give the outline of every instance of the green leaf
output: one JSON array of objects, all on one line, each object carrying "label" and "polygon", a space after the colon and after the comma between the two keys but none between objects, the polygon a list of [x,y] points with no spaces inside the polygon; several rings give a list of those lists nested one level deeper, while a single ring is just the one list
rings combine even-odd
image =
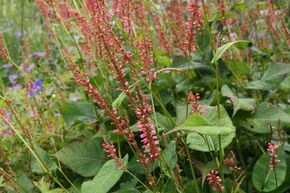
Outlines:
[{"label": "green leaf", "polygon": [[252,89],[268,90],[276,88],[284,79],[290,72],[290,64],[284,64],[278,63],[280,64],[274,64],[268,67],[268,68],[263,75],[260,80],[248,83],[245,88]]},{"label": "green leaf", "polygon": [[287,166],[285,158],[285,153],[283,150],[283,146],[281,146],[277,151],[277,158],[275,158],[281,161],[276,165],[275,172],[271,170],[270,170],[269,166],[270,156],[268,153],[263,154],[258,160],[255,165],[253,170],[252,181],[254,186],[258,191],[263,192],[269,192],[276,189],[278,187],[282,184],[286,176]]},{"label": "green leaf", "polygon": [[189,131],[207,135],[227,135],[235,132],[235,128],[232,123],[232,122],[223,106],[220,106],[220,118],[218,121],[217,107],[203,106],[203,111],[205,111],[206,112],[202,115],[198,114],[200,113],[195,113],[191,115],[181,124],[174,129],[167,133],[170,133],[178,131]]},{"label": "green leaf", "polygon": [[250,68],[249,64],[248,64],[243,61],[231,60],[227,60],[226,59],[225,64],[227,67],[231,72],[236,79],[237,79],[240,84],[245,76],[250,74]]},{"label": "green leaf", "polygon": [[117,109],[122,103],[123,101],[126,97],[126,93],[125,92],[121,92],[121,93],[114,101],[113,100],[112,107]]},{"label": "green leaf", "polygon": [[166,116],[158,112],[155,112],[155,116],[153,115],[151,117],[152,121],[151,119],[151,122],[154,123],[153,119],[154,121],[155,117],[156,116],[157,121],[158,125],[161,128],[158,128],[158,131],[165,130],[169,130],[173,128],[174,126],[171,120]]},{"label": "green leaf", "polygon": [[70,168],[75,172],[85,177],[90,177],[96,175],[96,174],[102,165],[105,161],[105,154],[102,147],[101,143],[99,139],[94,139],[80,143],[75,143],[68,145],[70,146],[65,147],[58,151],[55,155],[61,162]]},{"label": "green leaf", "polygon": [[233,117],[237,112],[239,110],[250,111],[254,111],[256,106],[256,102],[255,99],[251,98],[239,98],[235,95],[234,94],[227,85],[224,85],[221,89],[221,91],[222,95],[230,99],[230,100],[232,104],[234,109],[233,113]]},{"label": "green leaf", "polygon": [[210,66],[207,65],[202,63],[202,58],[197,58],[194,60],[193,61],[186,57],[179,56],[175,56],[172,63],[172,67],[174,67],[180,69],[184,71],[189,70],[202,70],[200,69],[211,71],[211,70]]},{"label": "green leaf", "polygon": [[187,102],[185,103],[181,101],[179,101],[177,102],[176,111],[176,124],[181,124],[186,119],[186,115],[190,115],[191,113],[191,109],[190,104],[189,106]]},{"label": "green leaf", "polygon": [[76,121],[81,121],[85,123],[90,122],[94,122],[96,121],[96,117],[93,104],[88,103],[84,102],[74,102],[72,103],[68,103],[61,107],[60,112],[66,123],[69,125],[73,124]]},{"label": "green leaf", "polygon": [[49,181],[45,181],[45,179],[43,176],[38,182],[34,182],[34,183],[38,189],[39,189],[41,193],[64,193],[64,192],[61,188],[51,189],[50,188],[51,185]]},{"label": "green leaf", "polygon": [[[17,173],[16,180],[19,185],[19,187],[22,191],[23,192],[27,193],[28,192],[33,192],[33,189],[34,187],[32,182],[31,179],[29,179],[22,171],[18,173],[17,171]],[[0,186],[1,188],[1,184]]]},{"label": "green leaf", "polygon": [[170,142],[171,143],[167,145],[167,146],[163,151],[161,155],[163,156],[159,159],[162,159],[162,161],[160,161],[160,164],[163,165],[165,164],[165,168],[170,169],[170,170],[174,168],[176,166],[178,159],[176,152],[176,145],[174,141]]},{"label": "green leaf", "polygon": [[249,41],[245,40],[238,40],[236,41],[230,42],[218,48],[211,62],[212,63],[216,63],[222,56],[226,50],[227,50],[234,45],[238,43],[247,43],[248,45]]},{"label": "green leaf", "polygon": [[272,126],[274,127],[272,127],[273,131],[277,130],[277,125],[279,121],[280,123],[281,128],[290,124],[290,115],[282,110],[277,106],[272,105],[265,103],[261,103],[257,108],[256,113],[255,111],[254,115],[247,119],[243,122],[243,126],[252,131],[258,133],[269,133],[272,131],[271,130],[268,126],[269,122]]},{"label": "green leaf", "polygon": [[[93,180],[85,182],[82,184],[81,193],[106,193],[118,182],[122,175],[124,171],[119,169],[114,159],[113,159],[106,162],[99,171],[97,175],[93,178]],[[126,155],[124,159],[125,164],[127,164],[128,160],[128,155]]]},{"label": "green leaf", "polygon": [[175,87],[176,83],[174,79],[168,74],[162,73],[161,75],[160,73],[154,81],[153,88],[157,90],[158,91],[160,91],[166,89]]},{"label": "green leaf", "polygon": [[0,186],[1,188],[4,184],[3,185],[4,179],[2,175],[0,177]]},{"label": "green leaf", "polygon": [[[191,149],[204,152],[214,151],[218,151],[220,149],[219,146],[219,137],[217,136],[202,135],[197,133],[191,132],[187,135],[187,140],[186,138],[187,143]],[[220,135],[221,140],[221,144],[222,148],[224,148],[228,146],[232,141],[235,136],[235,133],[230,133],[226,135]]]},{"label": "green leaf", "polygon": [[140,191],[138,191],[135,187],[138,181],[134,179],[130,180],[132,181],[128,181],[124,183],[121,183],[120,185],[120,189],[117,191],[113,193],[140,193]]},{"label": "green leaf", "polygon": [[[48,168],[52,171],[56,170],[57,168],[57,166],[48,153],[41,148],[37,146],[35,148],[39,156],[44,163],[47,167]],[[34,156],[32,156],[30,165],[32,172],[40,174],[46,173],[39,162],[38,161]]]}]

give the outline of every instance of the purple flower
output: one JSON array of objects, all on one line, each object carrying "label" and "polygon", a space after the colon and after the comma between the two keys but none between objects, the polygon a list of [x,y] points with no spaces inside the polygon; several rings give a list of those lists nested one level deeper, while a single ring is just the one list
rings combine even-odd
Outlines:
[{"label": "purple flower", "polygon": [[3,63],[2,68],[12,68],[14,66],[11,64],[4,64]]},{"label": "purple flower", "polygon": [[44,52],[33,52],[32,51],[31,56],[35,56],[41,58],[45,57],[46,55],[46,53]]},{"label": "purple flower", "polygon": [[56,117],[60,117],[60,112],[55,112],[54,115]]},{"label": "purple flower", "polygon": [[23,35],[21,31],[18,31],[14,34],[19,38],[23,37],[21,36]]},{"label": "purple flower", "polygon": [[11,28],[15,25],[14,24],[12,21],[9,21],[7,24],[8,27]]},{"label": "purple flower", "polygon": [[26,72],[30,72],[34,67],[35,69],[35,64],[33,63],[31,64],[30,64],[28,68],[27,67]]},{"label": "purple flower", "polygon": [[16,74],[12,74],[14,75],[9,75],[9,81],[14,84],[15,84],[15,82],[18,77],[18,75]]},{"label": "purple flower", "polygon": [[14,130],[13,130],[9,128],[9,129],[6,130],[6,134],[9,135],[13,135],[15,133]]},{"label": "purple flower", "polygon": [[35,95],[36,94],[38,94],[42,92],[42,81],[40,80],[36,80],[36,81],[31,87],[29,90],[29,96],[31,97]]},{"label": "purple flower", "polygon": [[81,97],[77,96],[72,96],[74,97],[70,97],[70,100],[74,102],[79,101],[77,100]]},{"label": "purple flower", "polygon": [[10,90],[18,91],[19,90],[23,87],[22,86],[21,84],[17,84],[13,86],[8,88]]}]

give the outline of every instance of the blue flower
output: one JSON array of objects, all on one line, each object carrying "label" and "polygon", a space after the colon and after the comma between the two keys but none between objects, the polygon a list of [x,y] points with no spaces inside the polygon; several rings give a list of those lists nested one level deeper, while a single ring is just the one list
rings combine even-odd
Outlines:
[{"label": "blue flower", "polygon": [[36,80],[36,81],[31,87],[29,90],[29,96],[31,97],[42,92],[42,81],[40,80]]}]

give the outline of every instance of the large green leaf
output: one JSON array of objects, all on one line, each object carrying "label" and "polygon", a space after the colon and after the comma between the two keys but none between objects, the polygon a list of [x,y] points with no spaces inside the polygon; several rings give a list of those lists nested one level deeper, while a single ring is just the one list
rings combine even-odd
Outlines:
[{"label": "large green leaf", "polygon": [[91,140],[80,143],[74,143],[68,146],[63,148],[56,153],[55,155],[59,160],[70,168],[75,172],[85,177],[88,177],[96,175],[96,174],[102,165],[105,161],[105,154],[102,147],[100,140],[96,139]]},{"label": "large green leaf", "polygon": [[277,151],[277,158],[275,158],[281,161],[276,165],[275,172],[271,170],[270,170],[269,166],[270,156],[268,153],[263,154],[258,160],[255,165],[253,170],[252,181],[254,186],[258,191],[263,192],[269,192],[276,189],[278,187],[282,184],[286,176],[287,166],[285,158],[285,153],[283,149],[282,145]]},{"label": "large green leaf", "polygon": [[[206,152],[219,150],[219,137],[217,136],[202,135],[197,133],[192,132],[187,135],[187,143],[189,144],[189,148],[193,149],[194,150]],[[230,144],[235,136],[235,133],[230,133],[226,135],[220,135],[221,143],[222,148],[224,148]]]},{"label": "large green leaf", "polygon": [[72,103],[68,103],[61,107],[60,112],[66,123],[69,125],[73,124],[76,121],[81,121],[85,123],[90,122],[94,122],[96,119],[94,108],[93,104],[88,103],[84,102],[74,102]]},{"label": "large green leaf", "polygon": [[[55,163],[52,159],[50,155],[44,150],[41,148],[37,146],[36,145],[36,150],[38,155],[42,161],[46,166],[46,167],[52,171],[56,170],[57,169],[57,165]],[[31,159],[31,164],[30,164],[32,172],[39,173],[39,174],[46,173],[46,172],[43,168],[41,164],[33,155]]]},{"label": "large green leaf", "polygon": [[254,81],[255,82],[250,82],[246,87],[246,88],[251,89],[255,89],[268,90],[276,88],[284,79],[286,75],[290,73],[290,64],[284,64],[278,63],[280,64],[274,64],[268,67],[268,68],[263,75],[260,80]]},{"label": "large green leaf", "polygon": [[[81,193],[106,193],[118,182],[122,175],[124,171],[119,169],[114,159],[113,159],[106,162],[99,171],[97,175],[93,178],[93,180],[85,182],[82,184]],[[126,155],[124,159],[125,164],[127,164],[128,160],[128,156]]]},{"label": "large green leaf", "polygon": [[168,133],[179,131],[189,131],[198,133],[206,135],[228,135],[235,132],[235,128],[233,125],[231,120],[223,106],[220,106],[220,116],[218,119],[217,107],[203,106],[203,108],[204,114],[202,115],[198,113],[195,113],[191,115],[182,123],[174,129]]},{"label": "large green leaf", "polygon": [[265,103],[261,103],[257,108],[257,109],[254,115],[244,121],[243,126],[252,131],[258,133],[269,133],[272,131],[271,130],[268,126],[269,122],[273,127],[272,128],[273,130],[277,130],[277,126],[278,122],[280,122],[280,126],[284,127],[290,124],[290,115],[282,110],[277,106],[272,105]]}]

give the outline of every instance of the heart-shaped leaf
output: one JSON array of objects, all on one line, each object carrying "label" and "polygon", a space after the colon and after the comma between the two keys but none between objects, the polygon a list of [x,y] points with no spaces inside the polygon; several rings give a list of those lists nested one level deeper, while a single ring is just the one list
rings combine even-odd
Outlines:
[{"label": "heart-shaped leaf", "polygon": [[[124,171],[119,169],[114,159],[107,161],[101,168],[98,173],[93,179],[93,180],[85,182],[82,184],[81,193],[106,193],[118,182],[122,175]],[[128,160],[127,154],[124,158],[124,163],[127,164]]]},{"label": "heart-shaped leaf", "polygon": [[204,114],[202,115],[198,113],[195,113],[191,115],[182,123],[174,129],[167,133],[170,133],[178,131],[189,131],[198,133],[206,135],[227,135],[235,132],[235,128],[233,125],[231,120],[223,106],[220,106],[220,117],[218,117],[217,108],[218,107],[203,106],[203,108]]},{"label": "heart-shaped leaf", "polygon": [[275,106],[265,103],[261,103],[257,108],[257,109],[254,115],[246,120],[243,124],[246,128],[254,132],[259,133],[270,133],[271,129],[268,125],[268,124],[272,124],[272,129],[273,131],[278,129],[277,125],[279,121],[281,127],[283,127],[289,124],[290,124],[290,115],[282,110],[277,106]]},{"label": "heart-shaped leaf", "polygon": [[66,123],[69,125],[73,124],[76,121],[83,121],[84,123],[93,122],[96,120],[95,112],[93,108],[94,108],[92,104],[83,102],[75,102],[73,103],[68,103],[61,107],[60,112]]},{"label": "heart-shaped leaf", "polygon": [[260,80],[254,81],[255,82],[251,82],[245,87],[249,89],[254,89],[269,90],[277,87],[284,79],[290,72],[290,64],[284,64],[278,63],[280,64],[274,64],[268,67],[268,68],[263,75]]},{"label": "heart-shaped leaf", "polygon": [[93,140],[86,141],[82,143],[74,143],[68,146],[63,148],[56,153],[55,155],[59,160],[70,168],[75,172],[85,177],[90,177],[96,175],[96,174],[102,165],[105,161],[105,154],[102,147],[100,140],[96,139],[91,139]]}]

